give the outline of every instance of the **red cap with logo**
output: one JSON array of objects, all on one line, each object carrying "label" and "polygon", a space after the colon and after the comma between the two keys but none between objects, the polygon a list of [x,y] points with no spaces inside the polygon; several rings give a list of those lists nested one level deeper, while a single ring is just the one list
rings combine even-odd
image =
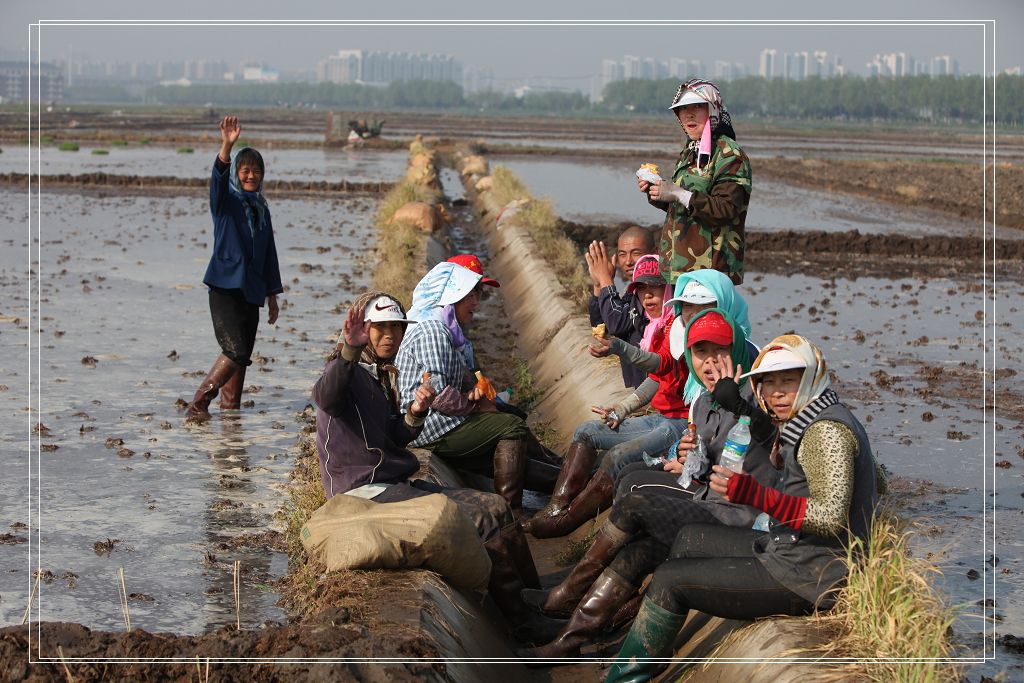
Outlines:
[{"label": "red cap with logo", "polygon": [[[480,260],[474,254],[459,254],[448,259],[448,262],[454,263],[468,269],[477,274],[483,276],[484,271]],[[492,287],[500,287],[499,281],[486,277],[482,277],[481,282]]]},{"label": "red cap with logo", "polygon": [[626,290],[632,292],[639,284],[650,285],[665,285],[666,282],[660,270],[660,258],[658,255],[651,254],[640,257],[635,264],[632,279]]},{"label": "red cap with logo", "polygon": [[728,346],[733,343],[734,335],[733,330],[723,316],[716,312],[709,312],[694,320],[686,332],[686,344],[688,349],[702,341],[707,341],[720,346]]}]

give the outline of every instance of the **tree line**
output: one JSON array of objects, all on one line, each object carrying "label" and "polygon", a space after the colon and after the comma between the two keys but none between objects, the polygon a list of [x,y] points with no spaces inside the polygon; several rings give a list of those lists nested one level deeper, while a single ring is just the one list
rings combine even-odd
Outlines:
[{"label": "tree line", "polygon": [[[1002,74],[991,79],[979,76],[886,78],[851,76],[798,81],[752,77],[720,83],[727,109],[738,117],[773,117],[799,119],[981,122],[986,113],[992,121],[993,112],[985,109],[995,87],[996,103],[995,122],[1016,126],[1024,123],[1024,77]],[[169,105],[265,106],[309,106],[383,110],[391,108],[468,110],[515,113],[569,114],[664,113],[679,81],[633,79],[608,83],[600,101],[592,102],[580,92],[527,92],[521,97],[489,91],[466,93],[457,83],[436,81],[402,81],[381,87],[358,84],[312,83],[173,85],[152,87],[145,92],[145,102]],[[116,87],[104,92],[74,89],[67,93],[68,99],[87,101],[126,101],[127,93]]]}]

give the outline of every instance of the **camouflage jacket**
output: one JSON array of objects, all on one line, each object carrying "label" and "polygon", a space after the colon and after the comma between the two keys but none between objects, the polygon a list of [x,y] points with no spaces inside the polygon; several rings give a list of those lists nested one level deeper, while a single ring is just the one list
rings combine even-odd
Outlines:
[{"label": "camouflage jacket", "polygon": [[673,183],[693,192],[689,210],[678,204],[651,203],[667,211],[659,246],[662,272],[671,284],[683,273],[704,268],[714,268],[728,275],[735,285],[742,283],[745,239],[744,225],[751,191],[751,170],[748,157],[733,139],[723,135],[715,138],[712,159],[698,172],[696,165],[697,142],[693,141],[682,150],[672,177]]}]

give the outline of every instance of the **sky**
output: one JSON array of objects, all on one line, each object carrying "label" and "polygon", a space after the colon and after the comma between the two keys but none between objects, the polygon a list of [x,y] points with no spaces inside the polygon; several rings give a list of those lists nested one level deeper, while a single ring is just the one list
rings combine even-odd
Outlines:
[{"label": "sky", "polygon": [[[642,20],[643,25],[587,26],[583,25],[391,26],[136,26],[43,26],[40,33],[43,60],[62,60],[71,52],[76,60],[135,61],[218,59],[234,65],[244,60],[261,60],[284,71],[310,69],[340,48],[451,54],[468,68],[490,68],[499,81],[542,77],[572,85],[599,74],[602,59],[620,59],[627,54],[667,61],[671,57],[702,60],[709,69],[715,60],[742,62],[756,74],[761,49],[773,47],[782,52],[824,50],[841,56],[848,71],[861,74],[875,53],[906,52],[920,59],[948,53],[959,61],[961,72],[980,73],[984,67],[985,35],[980,26],[772,25],[769,20],[995,20],[995,64],[997,71],[1024,64],[1024,41],[1017,39],[1024,27],[1024,3],[1019,0],[931,0],[926,3],[901,3],[890,0],[755,2],[745,0],[641,4],[603,1],[554,3],[529,0],[496,8],[479,3],[474,6],[391,0],[386,4],[308,0],[290,5],[262,0],[225,4],[186,0],[157,5],[119,0],[96,0],[86,3],[68,0],[5,0],[0,8],[0,49],[24,50],[28,44],[29,24],[39,20],[173,20],[304,19],[315,20],[474,20],[498,22],[512,20]],[[715,21],[726,19],[751,24],[669,25],[665,21]]]}]

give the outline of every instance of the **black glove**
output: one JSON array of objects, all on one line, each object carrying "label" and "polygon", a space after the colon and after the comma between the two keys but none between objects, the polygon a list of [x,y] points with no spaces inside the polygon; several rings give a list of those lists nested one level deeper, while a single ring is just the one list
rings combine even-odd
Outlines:
[{"label": "black glove", "polygon": [[746,415],[750,417],[750,429],[752,439],[759,443],[764,443],[775,438],[778,429],[771,419],[758,405],[750,403],[741,396],[738,384],[731,377],[723,377],[717,381],[712,394],[713,400],[737,417]]}]

